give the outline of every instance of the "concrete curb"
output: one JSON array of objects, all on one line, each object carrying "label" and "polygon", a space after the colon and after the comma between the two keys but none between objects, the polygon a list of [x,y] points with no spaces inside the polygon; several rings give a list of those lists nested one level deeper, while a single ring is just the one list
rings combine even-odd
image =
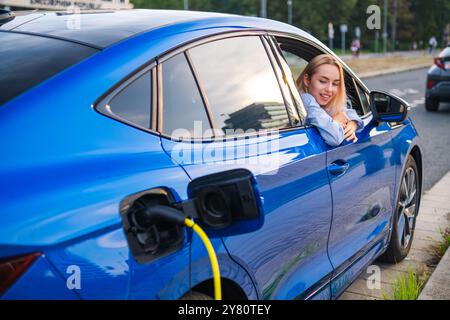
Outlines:
[{"label": "concrete curb", "polygon": [[[448,249],[441,259],[422,290],[418,300],[450,300],[450,250]],[[440,221],[441,230],[450,227],[450,171],[443,178],[430,189],[434,198],[427,204],[424,204],[429,208],[424,210],[427,212],[432,213],[434,219],[440,216],[442,218],[436,221]]]},{"label": "concrete curb", "polygon": [[429,279],[428,280],[420,295],[419,296],[418,300],[450,300],[450,250],[447,250]]}]

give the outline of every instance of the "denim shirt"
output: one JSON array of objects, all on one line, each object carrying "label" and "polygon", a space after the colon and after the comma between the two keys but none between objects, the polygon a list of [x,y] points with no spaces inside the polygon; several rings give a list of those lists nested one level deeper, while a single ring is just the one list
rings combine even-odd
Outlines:
[{"label": "denim shirt", "polygon": [[[307,116],[305,120],[306,124],[315,126],[326,143],[331,146],[338,146],[344,141],[344,130],[341,125],[337,122],[322,108],[311,94],[302,92],[301,97],[307,112]],[[349,120],[355,121],[357,124],[357,128],[356,132],[360,132],[364,127],[364,123],[357,114],[355,110],[344,107],[341,111],[343,111]]]}]

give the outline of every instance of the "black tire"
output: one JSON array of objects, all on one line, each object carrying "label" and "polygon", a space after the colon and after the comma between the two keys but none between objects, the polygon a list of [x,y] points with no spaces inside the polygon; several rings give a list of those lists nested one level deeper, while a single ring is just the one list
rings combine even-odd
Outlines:
[{"label": "black tire", "polygon": [[[397,199],[396,208],[393,219],[392,232],[389,244],[387,250],[380,258],[380,260],[391,263],[397,263],[403,260],[409,253],[413,239],[417,215],[419,209],[420,197],[419,173],[418,170],[417,165],[413,157],[409,154],[404,171],[402,175],[400,191]],[[414,180],[411,177],[411,171],[414,172],[415,195],[414,195],[408,204],[408,192],[412,190],[412,185],[408,185],[408,178],[405,177],[409,174],[410,180]],[[403,219],[404,223],[403,228],[405,229],[400,230],[401,223],[400,219]],[[405,191],[405,186],[411,189]],[[407,220],[411,222],[407,226],[406,224]],[[412,205],[415,208],[412,210]],[[401,203],[405,204],[403,207]]]},{"label": "black tire", "polygon": [[427,111],[429,111],[434,112],[438,110],[439,106],[439,101],[437,100],[432,99],[428,98],[425,102],[425,107]]},{"label": "black tire", "polygon": [[189,291],[180,298],[180,300],[214,300],[213,298],[207,295],[200,292],[194,291]]}]

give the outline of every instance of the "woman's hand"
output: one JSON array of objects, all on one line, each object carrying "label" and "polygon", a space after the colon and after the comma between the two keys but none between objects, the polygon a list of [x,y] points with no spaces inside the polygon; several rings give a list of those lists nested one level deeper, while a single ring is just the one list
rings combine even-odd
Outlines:
[{"label": "woman's hand", "polygon": [[346,115],[342,112],[338,112],[334,117],[333,115],[333,120],[337,122],[338,122],[344,129],[349,121],[349,120]]},{"label": "woman's hand", "polygon": [[357,138],[355,134],[355,133],[357,129],[357,125],[356,121],[348,121],[344,128],[344,138],[348,141],[358,142],[356,141],[358,140]]}]

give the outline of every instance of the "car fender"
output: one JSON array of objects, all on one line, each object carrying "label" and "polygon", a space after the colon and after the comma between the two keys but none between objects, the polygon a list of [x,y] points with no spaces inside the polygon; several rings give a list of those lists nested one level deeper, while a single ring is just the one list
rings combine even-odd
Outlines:
[{"label": "car fender", "polygon": [[[391,134],[394,147],[395,158],[396,166],[396,176],[395,191],[392,199],[393,203],[393,208],[396,208],[396,203],[400,190],[402,175],[405,169],[408,156],[412,153],[412,151],[415,147],[419,148],[420,155],[422,155],[422,150],[421,145],[420,138],[410,118],[404,122],[403,128],[398,131],[394,130]],[[386,244],[386,247],[390,240],[392,233],[392,228],[394,212],[391,217],[390,224],[390,230]],[[420,196],[422,195],[423,177],[422,179],[423,174],[419,177],[420,189]]]}]

